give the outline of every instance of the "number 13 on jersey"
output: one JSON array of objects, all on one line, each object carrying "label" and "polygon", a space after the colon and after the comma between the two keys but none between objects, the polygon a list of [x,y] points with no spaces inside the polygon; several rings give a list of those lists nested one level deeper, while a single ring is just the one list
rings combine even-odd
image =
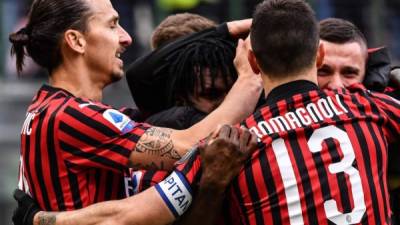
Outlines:
[{"label": "number 13 on jersey", "polygon": [[[348,213],[339,212],[336,199],[330,199],[324,202],[324,208],[326,216],[332,223],[343,225],[360,223],[366,209],[361,179],[358,170],[352,166],[355,159],[355,154],[348,135],[342,130],[334,126],[327,126],[314,131],[307,143],[310,151],[313,153],[321,152],[323,149],[322,145],[324,141],[329,138],[335,139],[339,144],[343,154],[343,157],[340,162],[332,163],[328,166],[329,172],[332,175],[343,172],[348,175],[351,186],[351,190],[353,198],[354,204],[353,210]],[[296,184],[297,183],[294,170],[284,140],[281,138],[273,141],[272,146],[282,178],[285,190],[286,199],[291,202],[288,205],[288,210],[291,224],[304,224],[298,187]]]}]

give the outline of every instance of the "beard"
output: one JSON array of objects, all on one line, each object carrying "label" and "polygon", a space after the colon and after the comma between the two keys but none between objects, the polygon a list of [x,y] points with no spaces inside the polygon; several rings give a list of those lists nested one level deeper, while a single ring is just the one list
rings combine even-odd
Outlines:
[{"label": "beard", "polygon": [[123,70],[122,72],[118,72],[118,73],[115,72],[111,74],[111,83],[117,82],[118,81],[122,79],[122,78],[125,74],[125,73]]}]

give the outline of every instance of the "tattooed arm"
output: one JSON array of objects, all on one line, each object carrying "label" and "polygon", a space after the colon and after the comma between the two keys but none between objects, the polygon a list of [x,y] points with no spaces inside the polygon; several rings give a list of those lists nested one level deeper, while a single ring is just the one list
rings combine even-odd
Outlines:
[{"label": "tattooed arm", "polygon": [[186,152],[190,146],[187,148],[179,148],[176,140],[174,140],[174,130],[166,128],[152,127],[145,132],[139,140],[134,151],[131,153],[130,158],[131,167],[135,169],[142,169],[165,170],[171,170],[175,161],[179,160]]},{"label": "tattooed arm", "polygon": [[135,196],[121,200],[104,202],[92,205],[83,209],[57,213],[41,211],[35,215],[33,225],[112,225],[126,225],[130,224],[141,225],[150,224],[159,225],[172,223],[175,219],[173,215],[161,198],[154,187],[153,187]]},{"label": "tattooed arm", "polygon": [[196,151],[192,151],[175,169],[174,173],[159,184],[131,197],[121,200],[109,201],[95,204],[79,210],[55,213],[39,211],[40,210],[32,198],[21,190],[14,191],[14,197],[18,202],[18,206],[13,215],[13,221],[15,225],[94,225],[99,224],[116,225],[141,224],[146,225],[170,224],[186,210],[189,203],[184,199],[191,199],[193,194],[184,187],[189,187],[192,191],[200,182],[198,197],[194,196],[195,202],[187,217],[181,217],[180,224],[191,224],[212,225],[218,212],[224,191],[230,182],[239,172],[246,159],[254,152],[256,145],[256,137],[247,130],[223,126],[219,133],[211,136],[209,142],[199,147]]}]

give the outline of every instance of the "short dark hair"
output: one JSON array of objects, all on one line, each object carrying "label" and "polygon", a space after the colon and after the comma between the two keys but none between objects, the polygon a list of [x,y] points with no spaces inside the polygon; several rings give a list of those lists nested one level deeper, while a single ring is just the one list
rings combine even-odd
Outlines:
[{"label": "short dark hair", "polygon": [[151,42],[151,46],[155,49],[161,46],[171,42],[175,40],[180,37],[197,32],[210,28],[216,27],[216,23],[208,18],[196,14],[188,13],[179,13],[181,14],[170,15],[159,24],[155,29],[152,35]]},{"label": "short dark hair", "polygon": [[314,12],[308,4],[302,0],[268,0],[258,4],[253,15],[253,21],[250,35],[252,48],[257,59],[257,61],[263,72],[279,77],[287,77],[312,66],[315,60],[319,42],[318,31],[318,27]]},{"label": "short dark hair", "polygon": [[367,47],[367,43],[366,39],[364,35],[354,24],[349,21],[343,19],[337,18],[328,18],[320,21],[319,26],[320,31],[319,36],[320,34],[320,39],[337,44],[341,44],[353,42],[357,42],[363,46]]},{"label": "short dark hair", "polygon": [[9,39],[12,44],[11,54],[16,56],[16,66],[19,73],[22,71],[24,63],[24,59],[27,53],[36,63],[48,70],[50,74],[52,70],[62,63],[62,57],[60,47],[64,32],[68,29],[76,29],[83,32],[87,29],[87,21],[90,15],[90,9],[86,1],[87,0],[35,0],[31,6],[28,23],[25,28],[22,29],[15,33],[10,34]]}]

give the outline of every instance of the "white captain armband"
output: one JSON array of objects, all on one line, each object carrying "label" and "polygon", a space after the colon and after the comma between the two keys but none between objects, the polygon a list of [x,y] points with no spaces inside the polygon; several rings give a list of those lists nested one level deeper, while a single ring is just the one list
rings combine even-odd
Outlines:
[{"label": "white captain armband", "polygon": [[182,215],[189,207],[192,201],[191,187],[190,186],[183,174],[177,171],[173,171],[168,177],[156,185],[155,187],[158,192],[168,207],[176,218]]}]

